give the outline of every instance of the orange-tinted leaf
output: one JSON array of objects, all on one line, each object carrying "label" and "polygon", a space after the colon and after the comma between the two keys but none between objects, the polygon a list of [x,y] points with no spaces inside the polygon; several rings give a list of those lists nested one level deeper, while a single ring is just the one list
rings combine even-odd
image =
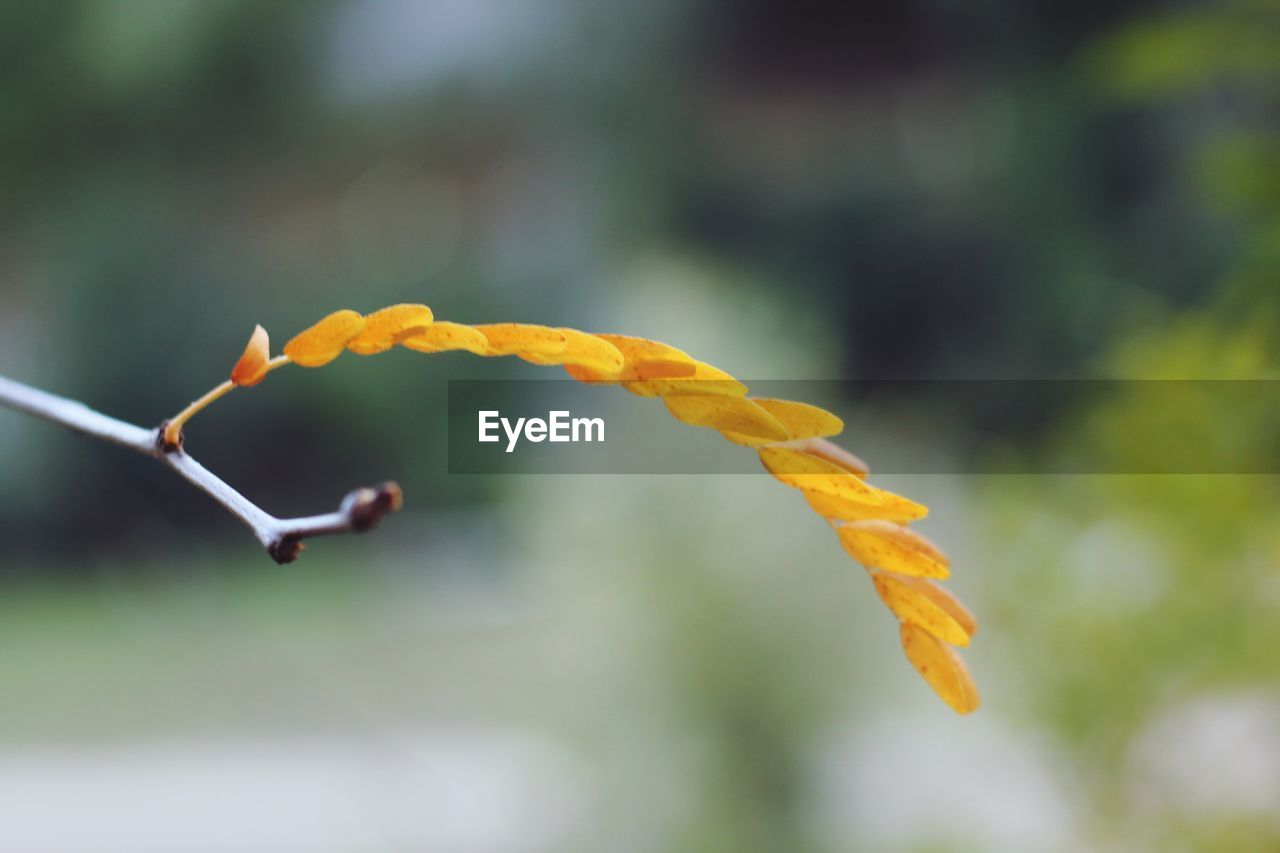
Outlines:
[{"label": "orange-tinted leaf", "polygon": [[436,321],[421,331],[400,339],[400,345],[421,352],[432,353],[459,350],[464,350],[479,355],[489,355],[489,347],[487,338],[473,327],[447,321]]},{"label": "orange-tinted leaf", "polygon": [[959,622],[929,595],[909,582],[917,579],[906,577],[898,578],[888,573],[875,572],[871,578],[879,596],[889,609],[901,620],[921,627],[937,638],[953,645],[964,646],[969,645],[969,634]]},{"label": "orange-tinted leaf", "polygon": [[602,374],[616,374],[623,369],[625,362],[623,354],[612,344],[596,336],[577,330],[566,328],[558,329],[566,338],[566,346],[562,352],[549,355],[530,352],[521,352],[519,357],[531,363],[542,365],[571,365]]},{"label": "orange-tinted leaf", "polygon": [[389,350],[402,338],[423,330],[433,322],[432,310],[424,304],[397,304],[372,313],[365,317],[365,325],[361,333],[345,344],[348,350],[361,355],[371,355]]},{"label": "orange-tinted leaf", "polygon": [[255,385],[261,382],[267,374],[270,357],[268,332],[260,325],[256,325],[245,349],[231,371],[230,379],[233,384],[246,387]]},{"label": "orange-tinted leaf", "polygon": [[512,323],[479,324],[473,327],[484,335],[489,345],[489,354],[494,356],[526,354],[543,355],[553,355],[564,351],[567,346],[567,336],[558,329],[532,324]]},{"label": "orange-tinted leaf", "polygon": [[927,515],[928,510],[925,506],[893,493],[873,488],[883,503],[875,505],[847,501],[824,494],[813,492],[805,492],[804,497],[814,511],[825,518],[842,521],[877,519],[904,523],[920,519]]},{"label": "orange-tinted leaf", "polygon": [[909,661],[943,701],[959,714],[968,714],[980,706],[980,697],[976,686],[963,661],[953,648],[944,644],[914,624],[903,622],[900,627],[901,644]]},{"label": "orange-tinted leaf", "polygon": [[721,395],[701,396],[680,395],[664,398],[663,402],[670,413],[678,420],[693,425],[731,431],[766,441],[783,441],[788,437],[786,429],[779,420],[759,405],[745,398]]},{"label": "orange-tinted leaf", "polygon": [[684,378],[663,378],[648,380],[625,380],[621,383],[625,389],[640,396],[651,396],[663,397],[686,394],[699,395],[716,394],[743,397],[747,392],[747,387],[724,371],[702,362],[693,361],[694,373]]},{"label": "orange-tinted leaf", "polygon": [[320,367],[332,361],[345,349],[347,343],[361,333],[365,324],[365,318],[357,312],[343,309],[330,314],[314,325],[296,336],[285,345],[284,352],[293,362],[303,367]]},{"label": "orange-tinted leaf", "polygon": [[[749,398],[778,419],[784,425],[791,439],[818,438],[837,434],[843,430],[843,423],[841,419],[822,408],[803,403],[769,398]],[[756,447],[761,446],[764,440],[726,430],[724,437],[735,443]]]},{"label": "orange-tinted leaf", "polygon": [[828,495],[848,501],[875,506],[881,505],[880,491],[866,484],[859,476],[840,466],[802,451],[781,447],[761,447],[758,452],[765,467],[775,478],[789,486]]},{"label": "orange-tinted leaf", "polygon": [[880,520],[842,522],[837,528],[842,543],[848,553],[865,566],[906,575],[944,579],[949,575],[949,560],[934,544],[924,537],[898,524]]}]

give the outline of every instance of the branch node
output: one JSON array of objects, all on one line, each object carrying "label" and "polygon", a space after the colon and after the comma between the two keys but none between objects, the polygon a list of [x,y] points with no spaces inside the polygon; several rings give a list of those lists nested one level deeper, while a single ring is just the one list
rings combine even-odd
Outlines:
[{"label": "branch node", "polygon": [[170,420],[166,419],[159,424],[156,433],[156,446],[158,451],[162,453],[171,453],[182,450],[185,440],[185,434],[179,429],[176,442],[169,440],[166,435]]}]

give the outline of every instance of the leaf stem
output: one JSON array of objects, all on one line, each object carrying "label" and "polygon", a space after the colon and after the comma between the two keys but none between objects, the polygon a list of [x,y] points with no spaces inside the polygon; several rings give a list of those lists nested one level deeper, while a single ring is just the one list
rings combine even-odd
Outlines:
[{"label": "leaf stem", "polygon": [[[163,438],[167,450],[181,447],[183,426],[196,414],[237,387],[231,380],[227,380],[212,389],[191,403],[179,413],[164,423]],[[279,355],[268,362],[266,368],[268,372],[289,363],[291,359],[286,355]]]},{"label": "leaf stem", "polygon": [[227,379],[191,403],[179,413],[167,421],[164,428],[163,437],[167,449],[180,447],[183,426],[192,417],[203,409],[234,389],[236,385]]}]

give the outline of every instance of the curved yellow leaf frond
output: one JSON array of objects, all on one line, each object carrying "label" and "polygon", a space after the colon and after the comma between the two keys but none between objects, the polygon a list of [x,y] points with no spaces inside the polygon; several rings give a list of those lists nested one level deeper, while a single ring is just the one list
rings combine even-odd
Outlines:
[{"label": "curved yellow leaf frond", "polygon": [[435,319],[430,307],[400,303],[363,316],[351,310],[336,311],[290,340],[281,356],[270,360],[267,333],[257,326],[229,381],[209,391],[169,422],[163,435],[167,446],[179,446],[184,421],[235,387],[257,384],[271,370],[291,361],[307,368],[326,365],[347,349],[366,356],[399,346],[426,354],[462,350],[483,356],[513,355],[533,364],[562,366],[571,378],[585,383],[617,385],[638,396],[661,398],[670,415],[683,423],[718,430],[728,441],[755,449],[765,469],[777,480],[801,492],[811,509],[833,525],[845,550],[868,569],[879,597],[901,622],[903,647],[912,664],[951,708],[965,714],[978,707],[978,693],[962,661],[947,644],[966,645],[978,628],[972,612],[933,580],[949,576],[949,560],[934,544],[904,525],[927,516],[926,506],[868,484],[869,469],[861,459],[827,439],[843,431],[842,419],[821,407],[791,400],[747,397],[747,386],[724,371],[696,359],[668,344],[645,338],[520,323],[469,325]]}]

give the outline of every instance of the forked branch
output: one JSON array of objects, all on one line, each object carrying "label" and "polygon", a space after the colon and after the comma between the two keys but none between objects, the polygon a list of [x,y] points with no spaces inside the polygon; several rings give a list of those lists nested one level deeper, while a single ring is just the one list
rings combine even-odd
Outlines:
[{"label": "forked branch", "polygon": [[274,560],[282,564],[294,561],[302,549],[304,539],[325,535],[366,532],[376,526],[386,514],[397,511],[403,502],[399,485],[389,482],[375,487],[355,489],[345,497],[336,511],[315,516],[281,519],[266,512],[207,469],[179,447],[165,446],[163,428],[147,429],[100,413],[77,401],[51,394],[0,376],[0,403],[16,410],[39,417],[81,434],[123,446],[158,460],[213,498],[249,528]]}]

